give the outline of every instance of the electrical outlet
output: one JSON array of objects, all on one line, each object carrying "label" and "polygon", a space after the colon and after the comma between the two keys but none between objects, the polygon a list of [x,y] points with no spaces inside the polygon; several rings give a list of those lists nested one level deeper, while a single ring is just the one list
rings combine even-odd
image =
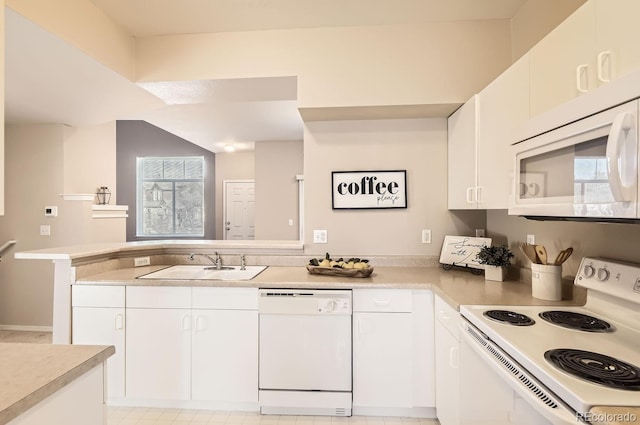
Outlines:
[{"label": "electrical outlet", "polygon": [[431,230],[429,229],[423,229],[422,232],[422,243],[425,244],[430,244],[431,242]]},{"label": "electrical outlet", "polygon": [[328,234],[327,230],[314,230],[313,234],[314,238],[313,239],[314,243],[327,243],[328,235]]},{"label": "electrical outlet", "polygon": [[531,234],[527,234],[526,237],[526,242],[529,244],[535,244],[535,235]]},{"label": "electrical outlet", "polygon": [[40,225],[40,232],[39,232],[41,236],[50,236],[51,234],[51,226],[49,225]]},{"label": "electrical outlet", "polygon": [[478,237],[485,237],[485,229],[475,229],[475,236]]},{"label": "electrical outlet", "polygon": [[138,257],[134,259],[134,267],[146,266],[150,265],[150,257],[146,256],[148,257]]}]

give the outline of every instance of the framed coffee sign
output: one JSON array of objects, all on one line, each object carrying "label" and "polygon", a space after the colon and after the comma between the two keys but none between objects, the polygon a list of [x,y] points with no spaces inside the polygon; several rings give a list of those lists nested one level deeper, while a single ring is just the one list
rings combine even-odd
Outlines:
[{"label": "framed coffee sign", "polygon": [[374,209],[407,208],[406,170],[391,170],[387,171],[332,171],[332,209]]}]

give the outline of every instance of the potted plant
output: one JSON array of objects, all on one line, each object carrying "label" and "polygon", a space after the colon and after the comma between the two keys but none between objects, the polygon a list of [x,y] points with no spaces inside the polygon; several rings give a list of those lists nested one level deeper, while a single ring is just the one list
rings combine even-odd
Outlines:
[{"label": "potted plant", "polygon": [[485,246],[481,248],[477,255],[477,259],[480,264],[485,265],[485,280],[503,281],[506,275],[507,269],[514,255],[506,245],[501,245],[499,246]]}]

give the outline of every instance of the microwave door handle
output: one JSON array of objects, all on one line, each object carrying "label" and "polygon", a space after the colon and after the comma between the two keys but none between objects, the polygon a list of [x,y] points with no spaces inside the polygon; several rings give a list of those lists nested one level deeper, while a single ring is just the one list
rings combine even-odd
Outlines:
[{"label": "microwave door handle", "polygon": [[617,115],[613,121],[607,142],[606,152],[610,185],[615,202],[630,202],[634,197],[637,169],[637,138],[635,125],[634,121],[635,117],[632,113],[627,112]]}]

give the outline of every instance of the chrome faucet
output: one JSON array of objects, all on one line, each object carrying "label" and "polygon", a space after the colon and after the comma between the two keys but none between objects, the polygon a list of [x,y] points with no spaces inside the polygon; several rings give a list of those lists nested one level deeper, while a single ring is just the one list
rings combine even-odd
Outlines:
[{"label": "chrome faucet", "polygon": [[215,258],[212,258],[210,255],[198,253],[193,253],[189,254],[188,258],[191,262],[195,260],[195,256],[201,256],[206,258],[212,262],[215,266],[216,271],[217,270],[221,270],[222,268],[222,261],[220,256],[218,252],[215,252]]}]

